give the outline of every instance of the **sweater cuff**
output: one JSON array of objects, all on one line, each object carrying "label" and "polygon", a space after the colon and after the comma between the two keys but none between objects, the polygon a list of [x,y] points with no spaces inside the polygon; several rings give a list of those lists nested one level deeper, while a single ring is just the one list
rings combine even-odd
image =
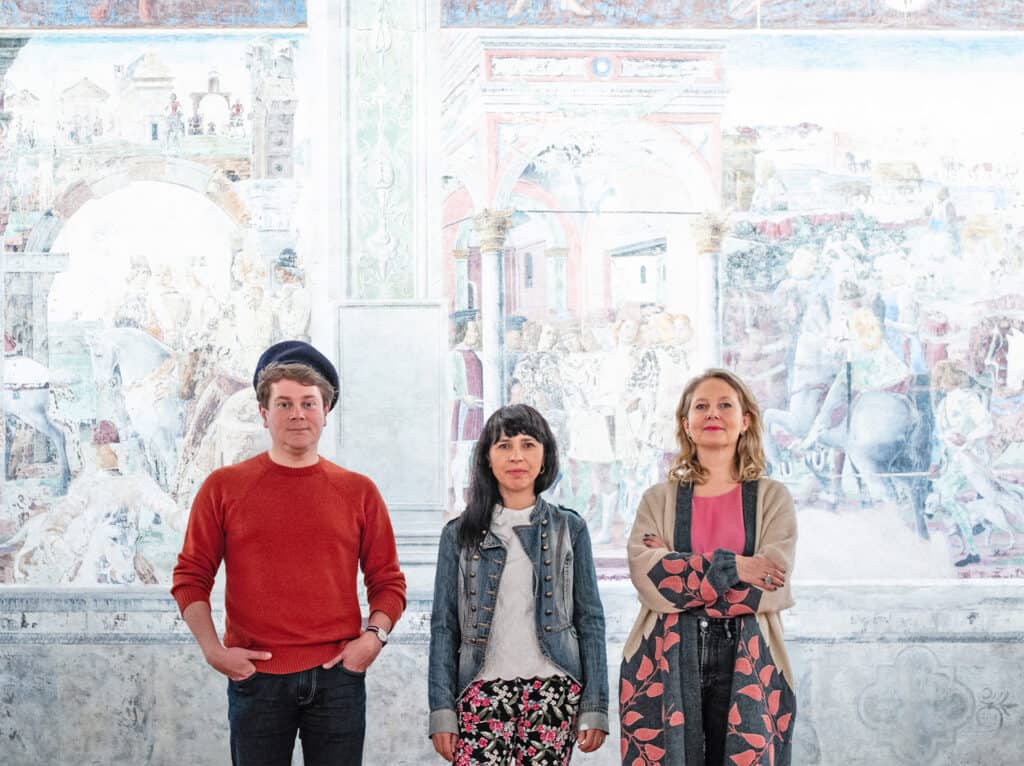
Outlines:
[{"label": "sweater cuff", "polygon": [[437,733],[458,733],[458,720],[455,711],[450,709],[441,709],[430,712],[429,720],[429,730],[428,735],[432,736]]},{"label": "sweater cuff", "polygon": [[177,603],[179,610],[182,615],[187,607],[191,604],[197,602],[204,602],[209,604],[210,600],[210,593],[202,588],[191,586],[183,586],[173,590],[172,595]]},{"label": "sweater cuff", "polygon": [[719,594],[739,583],[738,573],[736,567],[736,554],[726,549],[716,549],[713,555],[712,564],[708,573],[708,579],[713,587]]},{"label": "sweater cuff", "polygon": [[369,607],[370,614],[377,611],[383,612],[392,621],[392,629],[397,624],[405,609],[405,600],[391,595],[386,595],[377,598],[370,602]]}]

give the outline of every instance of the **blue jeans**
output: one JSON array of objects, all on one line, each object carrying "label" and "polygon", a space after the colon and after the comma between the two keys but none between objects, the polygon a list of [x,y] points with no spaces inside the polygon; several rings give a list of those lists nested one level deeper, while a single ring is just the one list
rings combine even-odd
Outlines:
[{"label": "blue jeans", "polygon": [[305,766],[361,766],[365,730],[365,674],[346,670],[340,663],[328,671],[318,666],[308,670],[282,675],[257,673],[241,682],[228,680],[228,713],[232,762],[236,766],[291,766],[296,733],[300,735]]},{"label": "blue jeans", "polygon": [[701,618],[699,622],[699,642],[702,715],[705,740],[705,766],[723,766],[725,762],[725,742],[728,731],[728,721],[738,633],[738,625],[735,619],[723,619]]}]

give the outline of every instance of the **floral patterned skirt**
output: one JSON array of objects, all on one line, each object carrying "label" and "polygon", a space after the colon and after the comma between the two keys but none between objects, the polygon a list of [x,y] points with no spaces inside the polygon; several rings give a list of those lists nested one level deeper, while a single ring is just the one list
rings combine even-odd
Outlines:
[{"label": "floral patterned skirt", "polygon": [[546,678],[478,681],[469,686],[458,702],[459,737],[455,750],[454,766],[525,764],[533,766],[564,766],[569,763],[575,738],[575,719],[580,700],[581,686],[565,675]]}]

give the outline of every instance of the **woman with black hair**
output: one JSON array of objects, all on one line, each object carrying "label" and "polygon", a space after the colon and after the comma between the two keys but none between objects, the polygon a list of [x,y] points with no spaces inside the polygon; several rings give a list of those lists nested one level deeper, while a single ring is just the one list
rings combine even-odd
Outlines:
[{"label": "woman with black hair", "polygon": [[512,405],[497,410],[488,420],[475,447],[468,503],[462,515],[445,526],[440,543],[432,614],[429,668],[430,735],[437,753],[458,765],[525,763],[568,764],[574,743],[585,753],[601,747],[608,733],[608,692],[604,615],[598,592],[589,535],[584,521],[573,511],[549,503],[538,496],[553,484],[558,474],[557,446],[546,419],[528,405]]}]

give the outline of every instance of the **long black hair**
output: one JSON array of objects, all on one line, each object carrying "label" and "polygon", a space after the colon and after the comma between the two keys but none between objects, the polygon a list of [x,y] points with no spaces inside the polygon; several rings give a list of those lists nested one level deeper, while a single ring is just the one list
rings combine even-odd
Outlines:
[{"label": "long black hair", "polygon": [[536,409],[524,404],[517,404],[499,408],[489,417],[475,446],[472,461],[472,472],[467,506],[461,517],[459,533],[459,544],[464,547],[472,547],[478,545],[491,523],[494,506],[502,502],[498,484],[489,462],[489,449],[504,436],[509,437],[525,434],[537,440],[543,447],[543,460],[542,469],[534,482],[534,494],[539,495],[553,484],[558,476],[558,450],[556,442],[548,423]]}]

